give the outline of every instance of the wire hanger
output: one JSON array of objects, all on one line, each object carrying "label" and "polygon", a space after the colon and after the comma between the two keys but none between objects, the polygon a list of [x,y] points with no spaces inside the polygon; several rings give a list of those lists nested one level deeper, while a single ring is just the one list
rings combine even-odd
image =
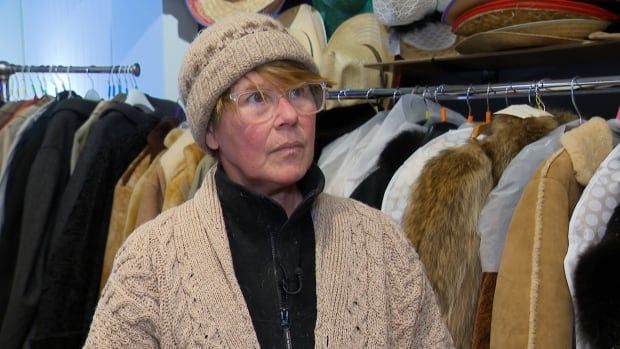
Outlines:
[{"label": "wire hanger", "polygon": [[571,81],[570,85],[571,99],[573,107],[577,113],[579,118],[579,124],[580,126],[583,122],[583,118],[581,113],[577,105],[575,98],[574,91],[574,87],[576,83],[578,77],[574,77]]},{"label": "wire hanger", "polygon": [[472,90],[472,85],[471,85],[467,88],[466,95],[466,102],[468,109],[467,119],[467,123],[471,123],[470,124],[474,122],[474,118],[472,114],[472,110],[469,97],[470,97],[470,93]]},{"label": "wire hanger", "polygon": [[491,90],[491,85],[489,82],[487,87],[486,94],[486,105],[485,118],[485,122],[488,124],[490,124],[492,120],[492,116],[490,108],[489,95]]},{"label": "wire hanger", "polygon": [[542,100],[540,92],[540,89],[544,88],[543,82],[543,78],[536,84],[535,91],[535,97],[536,107],[541,110],[546,111],[546,106]]}]

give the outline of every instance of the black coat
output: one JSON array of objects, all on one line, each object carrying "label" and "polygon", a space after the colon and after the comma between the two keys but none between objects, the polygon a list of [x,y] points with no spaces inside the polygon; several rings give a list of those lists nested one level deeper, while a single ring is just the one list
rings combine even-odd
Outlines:
[{"label": "black coat", "polygon": [[[22,166],[31,166],[30,171],[22,173],[18,170],[11,173],[20,177],[19,183],[25,181],[22,211],[21,216],[11,218],[5,226],[8,234],[17,234],[15,241],[19,244],[11,248],[16,254],[13,282],[11,286],[7,309],[0,336],[0,348],[17,348],[21,346],[30,328],[41,292],[44,269],[44,261],[47,249],[47,237],[45,233],[53,218],[60,197],[70,175],[69,166],[74,133],[83,123],[94,109],[96,102],[79,99],[69,99],[61,102],[51,109],[49,120],[45,128],[39,128],[46,133],[42,138],[42,143],[32,162],[21,163]],[[19,211],[19,207],[11,202],[12,210]]]},{"label": "black coat", "polygon": [[107,110],[93,126],[73,174],[62,196],[52,232],[44,288],[35,323],[36,331],[31,343],[34,348],[64,348],[81,347],[86,336],[98,299],[100,278],[111,211],[115,184],[130,163],[138,154],[145,145],[147,135],[160,119],[160,114],[146,114],[131,106],[120,104]]}]

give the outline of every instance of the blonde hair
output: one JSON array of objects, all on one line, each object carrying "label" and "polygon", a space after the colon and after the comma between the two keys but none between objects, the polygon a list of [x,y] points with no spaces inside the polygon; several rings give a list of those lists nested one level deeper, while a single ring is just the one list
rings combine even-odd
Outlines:
[{"label": "blonde hair", "polygon": [[[310,70],[303,65],[297,62],[291,61],[274,61],[258,67],[253,70],[269,83],[278,86],[294,86],[304,82],[326,82],[328,87],[334,83]],[[213,114],[209,128],[215,127],[219,123],[222,113],[228,108],[234,107],[233,101],[229,99],[232,87],[230,87],[217,99]]]}]

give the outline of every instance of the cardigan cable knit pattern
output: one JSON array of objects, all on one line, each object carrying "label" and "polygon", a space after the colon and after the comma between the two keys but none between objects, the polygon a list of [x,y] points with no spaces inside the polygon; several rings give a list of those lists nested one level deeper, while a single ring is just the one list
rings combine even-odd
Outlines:
[{"label": "cardigan cable knit pattern", "polygon": [[[213,168],[194,198],[161,214],[155,219],[141,226],[131,235],[118,252],[111,275],[98,305],[86,343],[85,348],[117,348],[121,347],[154,348],[259,348],[258,342],[244,298],[235,276],[223,218],[215,187]],[[400,228],[380,212],[355,201],[321,194],[315,202],[312,212],[315,227],[317,315],[315,337],[315,348],[453,348],[452,340],[441,318],[435,296],[416,253]]]}]

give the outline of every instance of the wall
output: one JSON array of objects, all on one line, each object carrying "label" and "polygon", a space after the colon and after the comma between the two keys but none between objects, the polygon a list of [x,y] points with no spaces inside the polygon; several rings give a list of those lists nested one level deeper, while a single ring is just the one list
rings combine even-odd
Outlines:
[{"label": "wall", "polygon": [[[180,62],[189,42],[197,31],[197,26],[187,11],[184,1],[172,0],[155,1],[149,0],[57,0],[52,2],[32,0],[0,0],[0,30],[3,34],[0,44],[0,60],[15,64],[76,66],[103,65],[129,65],[136,62],[140,64],[142,73],[137,80],[138,87],[144,92],[156,97],[177,100],[178,96],[176,78]],[[30,85],[31,81],[38,86],[40,81],[52,92],[70,84],[74,91],[83,94],[93,86],[103,98],[107,97],[110,74],[15,74],[12,82],[23,94],[25,85]],[[115,76],[112,80],[117,84],[133,86],[133,81],[126,76]],[[15,82],[17,75],[21,79]]]}]

